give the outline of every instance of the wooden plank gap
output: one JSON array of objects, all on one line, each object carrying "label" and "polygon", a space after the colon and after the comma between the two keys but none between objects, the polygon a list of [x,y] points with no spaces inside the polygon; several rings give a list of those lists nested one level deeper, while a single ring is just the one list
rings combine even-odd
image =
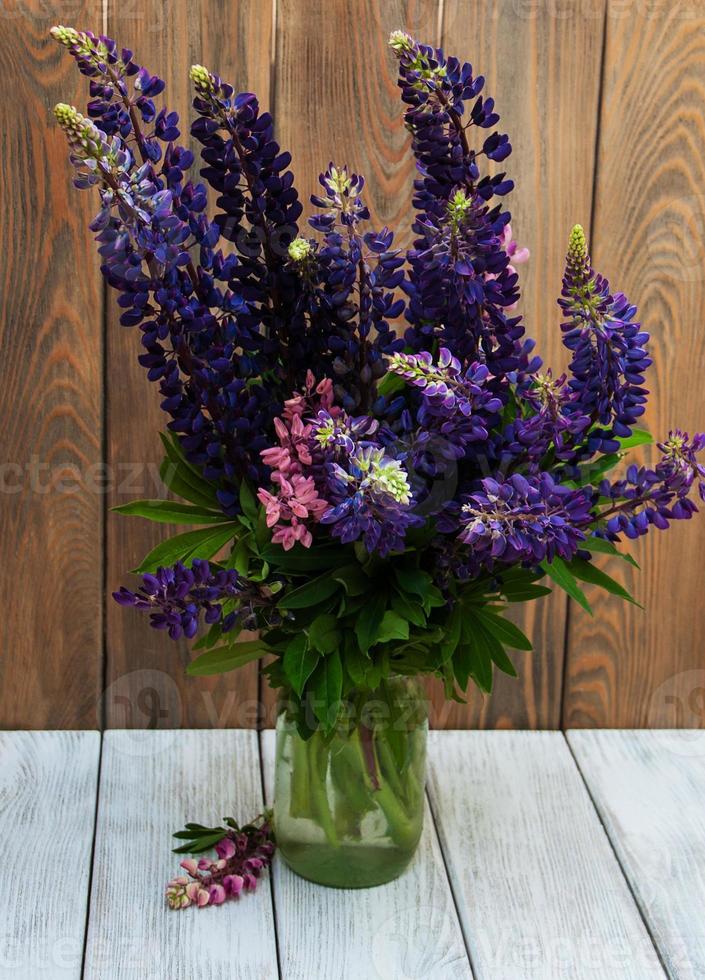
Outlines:
[{"label": "wooden plank gap", "polygon": [[[460,911],[459,897],[456,892],[449,868],[448,860],[445,852],[444,843],[439,831],[439,825],[435,815],[434,806],[427,784],[425,791],[425,795],[432,822],[434,833],[442,859],[449,890],[452,897],[456,915],[462,935],[471,972],[474,979],[476,975],[470,946]],[[442,6],[444,0],[440,0]]]},{"label": "wooden plank gap", "polygon": [[592,789],[581,766],[580,762],[566,733],[562,733],[566,745],[571,755],[576,768],[602,829],[636,907],[660,963],[666,975],[671,975],[664,961],[660,947],[655,938],[650,922],[645,914],[640,900],[627,873],[618,853]]},{"label": "wooden plank gap", "polygon": [[[271,898],[277,966],[280,980],[283,980],[281,953],[279,941],[278,930],[277,898],[274,880],[273,867],[270,866],[267,876]],[[259,755],[261,791],[264,808],[269,809],[265,776],[265,762],[263,744],[263,733],[260,728],[257,732],[258,753]],[[275,852],[274,860],[282,860]]]},{"label": "wooden plank gap", "polygon": [[98,762],[95,785],[95,798],[93,818],[93,830],[91,843],[90,864],[88,878],[82,955],[81,960],[81,977],[83,978],[86,966],[86,956],[88,937],[88,932],[91,910],[91,901],[95,863],[98,821],[104,741],[102,730],[99,734],[100,741],[99,745]]}]

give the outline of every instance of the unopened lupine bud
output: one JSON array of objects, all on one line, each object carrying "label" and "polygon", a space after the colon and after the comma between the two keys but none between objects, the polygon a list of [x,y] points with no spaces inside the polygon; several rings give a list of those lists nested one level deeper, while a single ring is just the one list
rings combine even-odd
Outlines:
[{"label": "unopened lupine bud", "polygon": [[191,899],[187,893],[190,884],[188,878],[181,876],[170,881],[166,888],[166,897],[170,908],[175,909],[180,909],[188,907],[191,903]]},{"label": "unopened lupine bud", "polygon": [[72,106],[65,103],[58,103],[54,109],[54,114],[59,124],[66,134],[70,147],[75,154],[83,159],[99,159],[104,156],[105,148],[104,134],[99,130],[91,120],[85,117]]},{"label": "unopened lupine bud", "polygon": [[588,253],[587,242],[584,230],[580,224],[576,224],[572,229],[570,235],[567,256],[567,266],[578,271],[584,271],[589,268],[590,261]]},{"label": "unopened lupine bud", "polygon": [[54,40],[68,48],[78,43],[81,39],[82,35],[74,28],[61,25],[55,25],[50,30],[50,34]]},{"label": "unopened lupine bud", "polygon": [[305,261],[311,253],[312,249],[311,243],[306,238],[297,238],[292,241],[288,247],[288,254],[291,260],[298,263]]},{"label": "unopened lupine bud", "polygon": [[414,42],[410,35],[403,31],[399,30],[391,32],[388,43],[391,48],[397,53],[413,51],[414,46]]},{"label": "unopened lupine bud", "polygon": [[189,73],[189,77],[194,84],[197,91],[204,95],[212,95],[216,90],[216,85],[214,77],[208,69],[201,65],[196,64],[191,66]]}]

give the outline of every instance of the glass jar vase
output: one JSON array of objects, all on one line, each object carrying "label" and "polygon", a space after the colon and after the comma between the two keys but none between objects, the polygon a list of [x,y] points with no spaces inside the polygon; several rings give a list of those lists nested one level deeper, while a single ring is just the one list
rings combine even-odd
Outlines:
[{"label": "glass jar vase", "polygon": [[302,877],[324,885],[339,887],[367,887],[381,884],[399,876],[412,859],[422,832],[428,720],[426,696],[416,678],[396,676],[386,679],[376,691],[355,692],[346,703],[346,709],[331,734],[319,729],[303,739],[292,713],[283,705],[277,719],[274,816],[275,833],[279,852],[289,866]]}]

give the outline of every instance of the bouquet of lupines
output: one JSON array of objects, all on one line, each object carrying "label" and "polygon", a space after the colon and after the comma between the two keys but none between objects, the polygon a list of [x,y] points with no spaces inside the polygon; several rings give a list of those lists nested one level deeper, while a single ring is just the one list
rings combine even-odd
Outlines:
[{"label": "bouquet of lupines", "polygon": [[[506,649],[531,649],[528,639],[503,616],[509,604],[543,596],[556,584],[587,609],[582,581],[630,599],[624,588],[593,564],[597,555],[620,555],[620,543],[694,514],[693,483],[705,498],[705,471],[696,459],[705,437],[673,431],[659,443],[655,467],[630,465],[623,477],[611,474],[629,449],[652,440],[637,424],[646,407],[647,335],[636,321],[636,308],[592,268],[582,227],[570,233],[561,297],[562,335],[572,358],[567,376],[544,371],[515,309],[520,294],[515,264],[527,255],[514,243],[504,202],[513,182],[486,167],[509,157],[510,139],[496,128],[499,117],[473,68],[398,31],[390,36],[417,170],[413,201],[413,245],[396,250],[391,229],[371,227],[362,177],[333,162],[322,174],[309,229],[298,224],[302,213],[288,154],[274,140],[272,119],[250,93],[239,93],[202,65],[191,68],[196,118],[190,133],[201,146],[200,180],[189,178],[194,156],[181,142],[178,115],[157,103],[165,84],[109,38],[59,26],[51,34],[73,55],[91,90],[86,116],[62,103],[54,112],[68,139],[78,188],[95,187],[101,204],[93,223],[104,276],[117,291],[122,325],[140,332],[140,362],[160,392],[167,421],[162,479],[180,501],[139,501],[117,508],[122,513],[195,527],[161,543],[142,561],[140,587],[116,592],[117,602],[148,612],[153,627],[190,638],[201,632],[190,674],[213,674],[274,654],[266,673],[294,704],[301,733],[334,726],[341,702],[352,692],[377,689],[390,675],[425,673],[442,677],[448,697],[462,698],[470,682],[489,693],[495,669],[515,673]],[[258,640],[238,641],[242,629],[260,631]]]}]

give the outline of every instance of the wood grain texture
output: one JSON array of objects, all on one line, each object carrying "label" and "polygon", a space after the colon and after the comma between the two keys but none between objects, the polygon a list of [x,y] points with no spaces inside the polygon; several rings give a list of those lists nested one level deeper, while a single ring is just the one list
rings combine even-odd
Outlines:
[{"label": "wood grain texture", "polygon": [[429,794],[475,974],[477,980],[588,980],[595,977],[646,980],[664,977],[654,949],[562,734],[550,732],[431,732]]},{"label": "wood grain texture", "polygon": [[[111,2],[108,8],[108,32],[135,50],[135,58],[167,80],[166,101],[181,114],[183,136],[188,143],[192,93],[187,71],[192,63],[206,64],[239,90],[256,91],[265,107],[269,99],[271,33],[271,6],[258,0],[201,0],[197,4],[181,0],[168,4],[152,0],[136,4]],[[111,727],[252,727],[257,721],[257,665],[215,678],[187,678],[183,671],[190,658],[187,643],[176,644],[149,627],[146,617],[118,608],[108,596],[108,687],[106,693],[107,724]],[[108,360],[108,462],[117,479],[111,498],[112,505],[140,497],[165,495],[157,474],[163,454],[158,434],[166,425],[156,385],[150,385],[136,359],[140,350],[140,332],[120,327],[114,293],[108,296],[107,356]],[[110,514],[108,518],[107,582],[109,593],[129,578],[127,572],[169,532],[165,526]],[[194,144],[197,162],[201,155]]]},{"label": "wood grain texture", "polygon": [[[426,804],[424,830],[417,854],[407,871],[397,881],[372,889],[334,889],[317,886],[292,873],[280,857],[274,864],[273,874],[276,920],[283,980],[360,977],[366,980],[405,980],[416,977],[432,980],[471,980],[472,976],[432,816]],[[274,782],[275,732],[265,731],[260,734],[267,796],[271,806]]]},{"label": "wood grain texture", "polygon": [[[92,727],[96,725],[102,640],[101,583],[102,496],[97,482],[100,476],[102,415],[101,373],[102,333],[100,279],[88,225],[95,203],[71,187],[72,171],[63,134],[54,123],[51,110],[57,101],[75,101],[82,87],[71,58],[47,34],[63,5],[30,1],[0,5],[0,126],[4,137],[0,173],[0,345],[2,369],[0,396],[0,531],[4,556],[0,577],[5,609],[0,627],[0,727],[61,728]],[[101,3],[88,0],[72,4],[76,18],[100,23]]]},{"label": "wood grain texture", "polygon": [[105,733],[91,906],[86,951],[85,980],[230,980],[234,977],[261,980],[278,977],[271,894],[267,880],[243,900],[206,910],[189,909],[174,913],[164,899],[164,886],[178,871],[179,857],[171,853],[171,834],[197,815],[206,823],[218,822],[226,815],[244,822],[263,810],[257,737],[253,731],[183,731],[179,732],[115,731]]},{"label": "wood grain texture", "polygon": [[56,732],[0,732],[0,835],[4,843],[0,896],[0,980],[79,980],[83,953],[101,735],[96,732]]},{"label": "wood grain texture", "polygon": [[[512,227],[516,240],[530,249],[530,262],[520,268],[523,296],[520,306],[529,336],[534,337],[544,364],[560,372],[567,364],[567,355],[561,344],[557,304],[568,234],[574,222],[590,223],[603,19],[603,0],[567,0],[558,6],[551,3],[518,3],[512,0],[445,0],[443,16],[443,49],[473,63],[476,73],[486,76],[486,93],[494,97],[501,117],[499,129],[509,134],[514,152],[501,166],[515,182],[515,189],[505,200],[513,215]],[[514,655],[518,679],[497,673],[491,699],[473,691],[468,706],[446,705],[440,685],[435,688],[436,727],[559,728],[567,603],[561,592],[539,602],[523,605],[512,616],[532,639],[535,653]]]},{"label": "wood grain texture", "polygon": [[[646,381],[652,393],[645,423],[660,438],[677,425],[690,432],[702,430],[705,412],[701,369],[705,352],[705,143],[705,8],[697,4],[629,5],[611,3],[608,19],[593,249],[594,264],[640,308],[640,319],[652,338],[650,348],[655,362]],[[705,573],[705,524],[696,518],[690,525],[676,524],[665,534],[654,532],[632,549],[644,570],[628,575],[628,585],[645,606],[645,612],[617,601],[596,599],[594,620],[576,609],[571,617],[564,719],[565,727],[703,727],[705,721],[704,619],[701,584]]]},{"label": "wood grain texture", "polygon": [[657,944],[670,976],[676,980],[695,980],[705,975],[705,936],[702,919],[705,894],[705,734],[702,730],[656,731],[571,731],[566,734],[635,896]]},{"label": "wood grain texture", "polygon": [[369,0],[278,0],[276,50],[274,67],[276,120],[279,142],[294,156],[292,165],[306,216],[313,212],[309,195],[320,190],[318,177],[331,160],[366,176],[365,200],[370,210],[372,227],[387,225],[399,233],[398,246],[408,245],[410,238],[410,207],[414,170],[397,86],[396,64],[387,44],[390,31],[403,28],[431,43],[438,43],[439,5],[435,0],[386,0],[385,4]]}]

